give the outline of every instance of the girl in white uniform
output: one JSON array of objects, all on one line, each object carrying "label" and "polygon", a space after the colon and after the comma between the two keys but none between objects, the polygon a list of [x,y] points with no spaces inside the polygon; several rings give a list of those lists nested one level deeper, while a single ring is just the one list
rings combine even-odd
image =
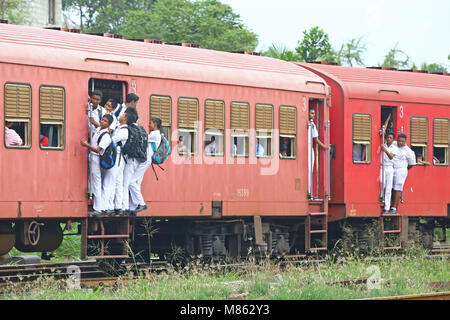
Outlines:
[{"label": "girl in white uniform", "polygon": [[395,133],[388,133],[386,136],[386,143],[381,146],[382,154],[382,167],[381,175],[384,171],[384,205],[385,203],[383,214],[387,214],[389,212],[391,203],[391,196],[393,184],[394,170],[394,158],[398,152],[398,148],[394,142],[395,137]]},{"label": "girl in white uniform", "polygon": [[[100,121],[100,126],[95,131],[90,145],[85,139],[81,139],[81,145],[90,149],[92,152],[90,160],[91,176],[91,186],[94,196],[93,211],[89,212],[89,214],[100,216],[103,210],[107,210],[107,202],[104,196],[102,188],[102,182],[100,162],[100,155],[102,155],[107,147],[111,144],[111,138],[108,129],[113,120],[110,115],[104,115]],[[104,133],[105,133],[100,140],[98,141],[100,137]]]}]

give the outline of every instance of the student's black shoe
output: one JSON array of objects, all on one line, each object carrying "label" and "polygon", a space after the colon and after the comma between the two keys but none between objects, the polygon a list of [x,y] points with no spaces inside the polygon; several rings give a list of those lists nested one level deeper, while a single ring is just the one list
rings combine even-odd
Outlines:
[{"label": "student's black shoe", "polygon": [[135,210],[129,210],[129,215],[133,217],[135,217],[137,213],[137,211]]},{"label": "student's black shoe", "polygon": [[142,207],[142,205],[138,205],[138,207],[134,210],[137,212],[144,211],[142,210],[147,210],[147,205],[143,205]]},{"label": "student's black shoe", "polygon": [[93,211],[89,211],[88,214],[89,216],[93,216],[100,217],[102,215],[102,211],[92,210]]},{"label": "student's black shoe", "polygon": [[397,214],[397,212],[396,208],[391,208],[388,213],[389,214]]},{"label": "student's black shoe", "polygon": [[121,214],[122,216],[126,216],[130,214],[130,210],[122,210]]},{"label": "student's black shoe", "polygon": [[389,213],[389,211],[387,210],[383,210],[382,215],[390,214]]},{"label": "student's black shoe", "polygon": [[115,210],[106,210],[104,213],[104,215],[114,215],[115,214]]},{"label": "student's black shoe", "polygon": [[120,209],[115,209],[114,212],[116,215],[122,215],[123,211]]}]

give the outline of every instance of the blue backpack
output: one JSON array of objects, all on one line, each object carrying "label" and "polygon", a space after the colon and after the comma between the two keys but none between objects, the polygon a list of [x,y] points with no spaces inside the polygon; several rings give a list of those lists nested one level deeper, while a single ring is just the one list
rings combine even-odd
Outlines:
[{"label": "blue backpack", "polygon": [[[105,149],[103,154],[101,155],[100,156],[100,164],[101,168],[106,169],[110,169],[115,166],[117,155],[117,147],[112,139],[111,140],[111,144]],[[106,134],[111,134],[108,132],[103,132],[98,139],[98,145],[100,142],[102,137]]]},{"label": "blue backpack", "polygon": [[150,142],[153,151],[152,162],[152,168],[154,172],[156,179],[159,180],[153,165],[156,164],[160,169],[164,171],[164,169],[159,165],[161,164],[165,161],[170,154],[171,150],[170,145],[168,141],[165,137],[163,133],[161,133],[161,140],[160,144],[158,148],[156,148],[156,144],[154,142]]}]

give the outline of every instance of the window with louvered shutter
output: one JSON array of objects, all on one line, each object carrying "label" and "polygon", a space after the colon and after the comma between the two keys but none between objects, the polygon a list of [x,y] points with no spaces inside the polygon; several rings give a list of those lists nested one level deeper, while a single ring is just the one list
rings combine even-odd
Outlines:
[{"label": "window with louvered shutter", "polygon": [[195,123],[198,119],[198,100],[190,98],[180,98],[178,102],[178,127],[182,128],[186,128],[195,129]]},{"label": "window with louvered shutter", "polygon": [[256,157],[267,157],[272,156],[272,150],[273,116],[273,106],[264,104],[255,104],[255,119],[256,141]]},{"label": "window with louvered shutter", "polygon": [[367,164],[371,162],[371,134],[372,130],[371,123],[371,114],[366,114],[354,113],[352,119],[352,137],[353,141],[352,150],[352,158],[354,163],[360,163]]},{"label": "window with louvered shutter", "polygon": [[150,96],[150,122],[152,118],[157,118],[161,119],[161,127],[160,132],[167,138],[170,144],[171,138],[172,116],[172,104],[171,97],[167,96],[155,95]]},{"label": "window with louvered shutter", "polygon": [[433,120],[433,164],[438,166],[440,165],[447,166],[449,165],[449,161],[450,129],[449,127],[450,123],[449,119],[443,119],[437,118]]},{"label": "window with louvered shutter", "polygon": [[39,91],[40,117],[40,147],[43,149],[64,149],[64,138],[65,102],[65,91],[63,87],[41,86]]},{"label": "window with louvered shutter", "polygon": [[210,156],[219,156],[223,155],[224,145],[225,114],[224,101],[209,99],[205,101],[205,130],[204,139],[205,155]]},{"label": "window with louvered shutter", "polygon": [[13,123],[12,129],[19,135],[23,143],[22,145],[7,145],[8,148],[29,148],[31,145],[31,121],[32,107],[31,86],[27,84],[6,83],[4,93],[4,103],[5,121]]},{"label": "window with louvered shutter", "polygon": [[250,124],[249,120],[250,112],[249,104],[245,102],[231,102],[231,120],[230,118],[231,125],[231,155],[234,157],[247,157],[249,153],[249,134]]},{"label": "window with louvered shutter", "polygon": [[296,107],[292,106],[280,106],[279,113],[279,121],[280,143],[280,158],[295,158],[296,154],[296,129],[297,114]]},{"label": "window with louvered shutter", "polygon": [[419,117],[412,117],[411,120],[411,126],[410,130],[411,140],[411,144],[419,145],[420,144],[427,144],[428,142],[428,120],[427,118]]},{"label": "window with louvered shutter", "polygon": [[231,129],[234,130],[240,130],[245,131],[249,130],[249,104],[247,103],[232,102],[231,105]]}]

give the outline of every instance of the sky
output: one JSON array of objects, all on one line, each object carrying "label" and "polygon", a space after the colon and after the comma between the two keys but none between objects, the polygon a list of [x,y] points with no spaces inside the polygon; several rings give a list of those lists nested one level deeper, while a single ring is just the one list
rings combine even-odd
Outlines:
[{"label": "sky", "polygon": [[439,63],[450,69],[450,63],[448,57],[450,53],[450,1],[444,0],[324,0],[316,1],[286,0],[219,0],[223,3],[230,5],[235,13],[240,15],[243,23],[252,31],[258,35],[259,44],[255,51],[264,51],[272,44],[285,47],[290,50],[294,50],[304,31],[314,26],[318,26],[328,33],[332,45],[335,49],[339,49],[341,44],[362,36],[367,49],[363,55],[363,60],[366,66],[375,66],[382,63],[386,54],[395,46],[406,53],[419,68],[423,62],[430,63]]}]

